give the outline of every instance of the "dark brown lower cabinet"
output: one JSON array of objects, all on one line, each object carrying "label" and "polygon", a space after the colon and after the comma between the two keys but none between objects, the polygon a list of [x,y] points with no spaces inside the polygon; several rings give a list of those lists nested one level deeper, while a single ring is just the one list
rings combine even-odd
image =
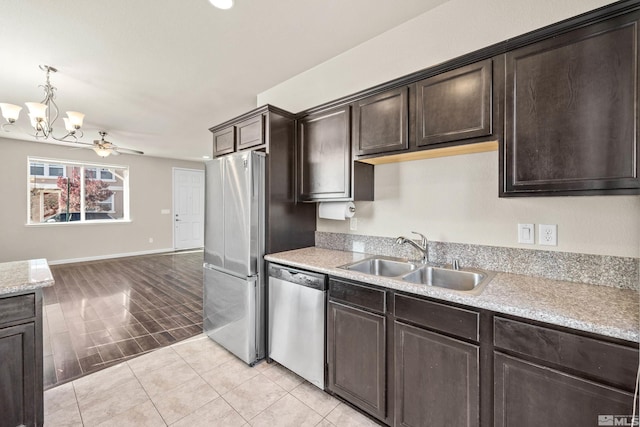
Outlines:
[{"label": "dark brown lower cabinet", "polygon": [[417,427],[422,426],[479,426],[479,346],[396,321],[394,325],[395,337],[395,426]]},{"label": "dark brown lower cabinet", "polygon": [[495,367],[494,376],[495,380],[494,401],[495,408],[494,423],[496,427],[516,426],[523,427],[554,426],[584,426],[615,425],[599,423],[599,417],[619,415],[631,415],[632,411],[633,394],[530,362],[496,352],[494,359]]},{"label": "dark brown lower cabinet", "polygon": [[33,426],[43,426],[43,386],[41,326],[41,295],[39,289],[36,293],[0,298],[0,427]]},{"label": "dark brown lower cabinet", "polygon": [[385,424],[400,427],[460,426],[465,427],[510,427],[567,426],[630,425],[619,422],[630,422],[633,406],[633,394],[640,358],[637,344],[543,323],[471,308],[332,277],[329,284],[327,337],[328,391],[350,403]]},{"label": "dark brown lower cabinet", "polygon": [[384,315],[372,313],[367,311],[330,301],[328,305],[327,328],[329,378],[328,385],[329,390],[377,418],[384,419],[386,415],[386,341],[385,337],[386,329],[386,320]]}]

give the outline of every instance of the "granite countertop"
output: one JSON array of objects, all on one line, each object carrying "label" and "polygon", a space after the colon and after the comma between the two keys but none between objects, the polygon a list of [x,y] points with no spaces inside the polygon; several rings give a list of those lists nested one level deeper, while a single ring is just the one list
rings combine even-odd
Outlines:
[{"label": "granite countertop", "polygon": [[53,285],[54,281],[46,259],[34,259],[32,260],[20,261],[0,263],[0,295],[4,295],[32,290]]},{"label": "granite countertop", "polygon": [[539,321],[634,342],[640,342],[640,309],[638,291],[547,279],[515,274],[497,272],[495,276],[480,294],[474,295],[463,292],[409,283],[396,279],[371,275],[337,268],[342,265],[357,261],[374,255],[310,247],[267,255],[265,259],[269,261],[319,272],[406,292]]}]

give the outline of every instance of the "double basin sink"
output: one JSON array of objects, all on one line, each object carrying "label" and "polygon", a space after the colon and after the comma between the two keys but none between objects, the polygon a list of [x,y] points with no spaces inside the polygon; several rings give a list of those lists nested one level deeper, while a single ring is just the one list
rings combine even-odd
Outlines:
[{"label": "double basin sink", "polygon": [[493,277],[493,273],[472,269],[454,269],[410,262],[399,259],[378,256],[369,258],[339,267],[346,270],[359,272],[375,276],[380,276],[399,279],[403,281],[415,284],[444,288],[476,294],[480,292]]}]

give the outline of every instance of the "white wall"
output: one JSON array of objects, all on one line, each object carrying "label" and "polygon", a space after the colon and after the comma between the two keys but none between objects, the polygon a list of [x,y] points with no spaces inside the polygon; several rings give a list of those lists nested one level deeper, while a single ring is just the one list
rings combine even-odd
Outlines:
[{"label": "white wall", "polygon": [[[535,198],[498,198],[498,152],[490,152],[375,166],[375,202],[356,202],[357,231],[349,231],[349,221],[318,220],[317,230],[324,231],[395,237],[417,231],[425,234],[432,240],[440,241],[541,249],[596,254],[639,257],[640,238],[640,196],[555,197]],[[522,245],[517,243],[517,223],[558,224],[558,247]]]},{"label": "white wall", "polygon": [[[172,167],[203,169],[203,163],[129,155],[111,156],[105,159],[98,158],[93,151],[39,143],[0,138],[0,150],[2,161],[0,176],[2,187],[0,194],[0,262],[37,258],[46,258],[51,261],[78,259],[152,251],[168,250],[173,248],[173,227],[172,214],[161,214],[161,209],[170,209],[172,213]],[[27,226],[27,160],[28,156],[65,160],[85,161],[103,164],[113,164],[129,166],[130,176],[130,210],[131,222],[102,224],[60,224],[36,226]],[[153,238],[153,243],[149,243],[149,238]]]},{"label": "white wall", "polygon": [[[522,247],[610,255],[640,257],[640,196],[570,197],[498,199],[498,163],[497,152],[376,166],[375,202],[357,204],[358,230],[352,233],[369,235],[396,236],[414,230],[424,232],[433,240],[515,247]],[[258,105],[268,103],[297,112],[448,60],[481,48],[599,7],[612,2],[604,0],[533,1],[529,0],[452,0],[258,95]],[[518,245],[516,227],[517,222],[558,224],[558,247]],[[318,220],[318,231],[350,232],[347,222]]]}]

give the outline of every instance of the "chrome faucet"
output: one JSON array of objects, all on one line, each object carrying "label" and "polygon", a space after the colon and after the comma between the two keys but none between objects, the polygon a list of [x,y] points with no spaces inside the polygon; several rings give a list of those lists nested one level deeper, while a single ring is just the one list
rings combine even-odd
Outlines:
[{"label": "chrome faucet", "polygon": [[423,234],[413,231],[411,232],[420,236],[421,240],[420,244],[415,243],[412,239],[407,238],[403,236],[398,237],[396,240],[396,244],[401,244],[408,243],[422,253],[422,257],[421,262],[424,264],[428,263],[428,242],[427,238]]}]

